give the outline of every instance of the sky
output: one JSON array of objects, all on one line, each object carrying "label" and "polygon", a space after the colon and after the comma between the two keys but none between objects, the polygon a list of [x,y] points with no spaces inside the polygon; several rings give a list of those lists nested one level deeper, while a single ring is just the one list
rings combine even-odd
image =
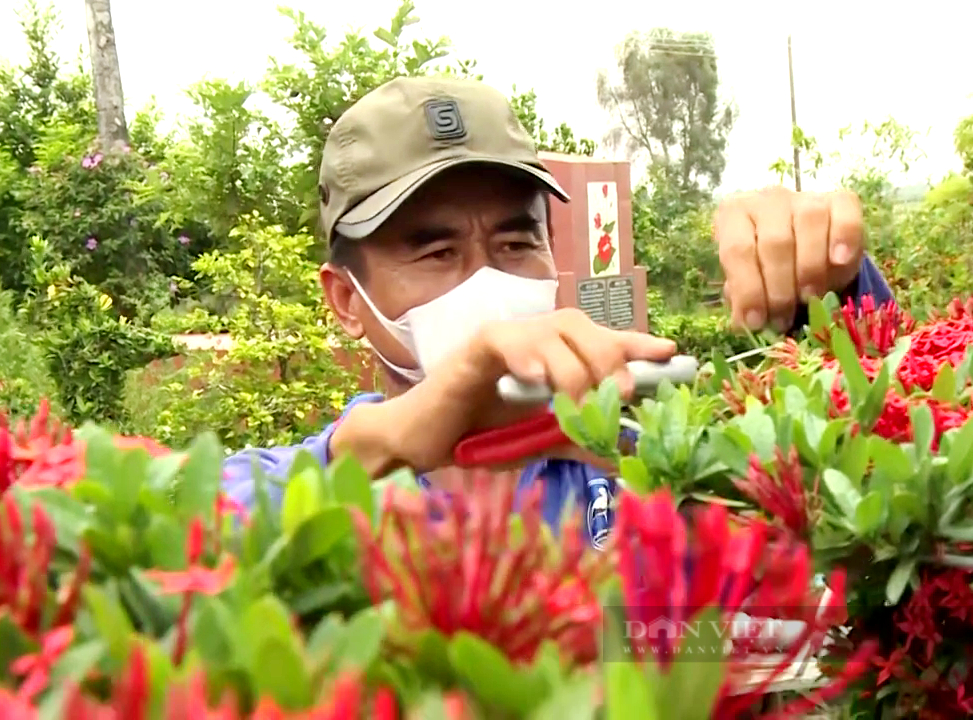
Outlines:
[{"label": "sky", "polygon": [[[973,23],[973,3],[957,0],[896,4],[871,0],[818,0],[814,3],[765,0],[658,2],[611,0],[575,4],[520,0],[495,0],[481,5],[453,0],[416,0],[422,36],[449,35],[461,56],[475,58],[486,81],[503,90],[532,88],[538,93],[538,110],[550,125],[566,120],[578,135],[600,139],[608,124],[596,101],[595,82],[598,71],[613,66],[614,48],[629,31],[664,26],[680,31],[708,31],[714,35],[724,95],[736,102],[740,114],[730,137],[722,191],[754,189],[775,181],[768,164],[789,152],[790,118],[786,38],[792,34],[798,123],[827,150],[837,149],[838,128],[892,117],[920,132],[925,157],[897,180],[901,185],[935,180],[957,166],[951,136],[959,118],[973,113],[973,71],[969,59],[968,33]],[[269,55],[287,56],[289,22],[278,16],[276,2],[263,0],[111,0],[126,103],[134,110],[154,97],[170,118],[191,109],[183,89],[204,76],[256,80],[264,73]],[[398,0],[362,0],[332,3],[291,0],[289,5],[326,26],[335,38],[350,27],[371,30],[389,22]],[[53,0],[64,24],[58,48],[70,60],[87,41],[82,0]],[[25,56],[14,12],[21,0],[0,0],[0,58],[18,62]],[[805,189],[833,189],[836,174],[805,181]],[[868,152],[862,141],[843,145],[846,152]]]}]

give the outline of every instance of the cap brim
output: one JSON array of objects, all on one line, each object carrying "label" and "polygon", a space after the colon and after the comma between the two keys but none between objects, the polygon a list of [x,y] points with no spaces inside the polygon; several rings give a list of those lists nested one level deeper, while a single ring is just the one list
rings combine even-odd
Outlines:
[{"label": "cap brim", "polygon": [[565,203],[571,199],[551,174],[540,168],[522,163],[475,156],[450,159],[428,165],[398,179],[371,195],[346,213],[335,225],[335,231],[345,237],[352,239],[360,239],[369,236],[380,226],[410,197],[425,184],[446,170],[462,165],[480,164],[513,170],[537,181],[542,188],[549,191]]}]

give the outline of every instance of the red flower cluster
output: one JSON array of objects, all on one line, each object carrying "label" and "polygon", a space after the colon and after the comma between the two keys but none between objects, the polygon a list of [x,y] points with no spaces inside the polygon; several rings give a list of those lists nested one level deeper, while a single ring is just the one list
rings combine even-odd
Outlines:
[{"label": "red flower cluster", "polygon": [[[909,442],[913,437],[909,408],[919,404],[928,406],[934,419],[936,443],[946,431],[963,425],[972,416],[969,406],[932,399],[928,395],[941,368],[947,363],[956,367],[962,362],[968,346],[973,343],[973,301],[966,303],[953,302],[946,317],[933,319],[917,328],[911,319],[891,305],[876,308],[869,298],[864,298],[860,311],[850,302],[842,309],[840,321],[856,346],[864,372],[872,381],[880,371],[883,357],[891,351],[899,337],[910,336],[910,346],[898,367],[898,380],[908,395],[902,396],[893,387],[888,391],[882,413],[871,432],[894,442]],[[850,405],[847,395],[841,387],[839,375],[831,392],[833,411],[836,416],[849,413]],[[838,368],[837,361],[829,356],[825,365]]]},{"label": "red flower cluster", "polygon": [[[690,529],[669,493],[661,492],[644,499],[629,493],[621,495],[616,532],[625,609],[630,621],[649,627],[661,617],[679,627],[709,608],[718,608],[725,618],[746,607],[764,610],[789,609],[791,616],[805,620],[805,630],[776,668],[758,686],[744,690],[740,682],[742,667],[736,663],[723,687],[713,716],[715,720],[738,718],[766,693],[767,687],[784,671],[807,642],[844,618],[844,576],[838,572],[829,583],[833,594],[826,608],[820,609],[817,602],[809,597],[813,568],[806,545],[781,542],[764,523],[755,522],[733,529],[727,509],[714,503],[697,512]],[[865,645],[846,665],[845,669],[811,699],[798,701],[784,710],[782,717],[797,717],[811,707],[840,693],[851,679],[862,673],[874,648]],[[633,639],[631,650],[640,660],[658,662],[664,671],[674,660],[675,649],[663,639]]]},{"label": "red flower cluster", "polygon": [[747,477],[733,480],[736,487],[796,538],[807,541],[812,527],[816,524],[821,512],[821,500],[818,494],[818,477],[814,481],[814,486],[810,493],[805,489],[804,472],[796,447],[792,447],[786,456],[780,448],[776,448],[773,470],[768,473],[757,455],[751,455]]},{"label": "red flower cluster", "polygon": [[575,521],[561,528],[557,547],[549,541],[541,509],[542,484],[524,498],[518,511],[519,533],[511,532],[510,519],[514,506],[514,488],[509,484],[497,484],[486,474],[472,483],[469,492],[444,499],[390,487],[385,499],[380,529],[374,534],[371,518],[359,513],[355,518],[365,584],[376,603],[395,598],[400,625],[394,643],[407,652],[413,634],[432,629],[448,637],[465,630],[490,642],[514,662],[530,662],[545,641],[557,642],[567,663],[584,664],[597,660],[601,610],[596,589],[613,571],[608,558],[589,549]]},{"label": "red flower cluster", "polygon": [[[910,704],[918,693],[923,697],[923,705],[914,716],[922,720],[946,720],[973,715],[973,676],[968,665],[970,658],[969,640],[973,635],[973,591],[970,586],[973,576],[970,571],[951,568],[934,567],[923,571],[919,587],[913,591],[908,601],[896,608],[891,626],[891,634],[883,639],[883,651],[874,655],[872,662],[879,671],[877,682],[879,688],[893,680],[900,685],[905,706],[901,710],[912,711]],[[867,628],[855,626],[853,632],[867,633]]]},{"label": "red flower cluster", "polygon": [[[9,429],[7,417],[0,412],[0,495],[15,482],[24,485],[69,486],[84,476],[84,444],[73,437],[71,429],[50,417],[50,407],[46,399],[42,399],[37,413],[28,423],[21,419],[13,429]],[[154,457],[170,452],[150,438],[139,437],[117,437],[116,444],[121,448],[143,447]]]},{"label": "red flower cluster", "polygon": [[[346,674],[338,678],[331,690],[313,709],[289,713],[281,709],[269,698],[262,698],[252,713],[242,713],[232,697],[228,696],[215,708],[208,702],[206,677],[198,673],[187,683],[170,687],[166,694],[163,718],[170,720],[361,720],[398,720],[397,702],[390,690],[381,689],[371,697],[358,675]],[[106,704],[88,697],[76,686],[69,690],[61,716],[65,720],[148,720],[151,716],[151,682],[147,657],[141,648],[136,648],[131,654],[123,675],[114,686],[110,701]],[[0,689],[0,716],[5,720],[39,720],[41,714],[25,697]],[[447,720],[460,720],[461,716],[454,716]]]},{"label": "red flower cluster", "polygon": [[34,638],[40,637],[45,621],[52,623],[55,627],[73,622],[80,601],[81,589],[88,576],[92,559],[86,548],[82,548],[81,556],[72,577],[64,586],[56,599],[54,611],[50,615],[49,574],[56,543],[54,525],[39,504],[33,506],[31,516],[32,541],[28,541],[28,529],[25,525],[20,508],[12,494],[6,493],[0,500],[0,614],[9,615],[17,626],[27,635]]}]

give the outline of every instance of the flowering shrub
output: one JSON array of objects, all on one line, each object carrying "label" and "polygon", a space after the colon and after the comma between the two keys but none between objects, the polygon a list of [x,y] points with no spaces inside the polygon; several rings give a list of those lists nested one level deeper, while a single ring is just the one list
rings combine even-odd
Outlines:
[{"label": "flowering shrub", "polygon": [[[948,718],[969,715],[973,688],[968,655],[973,603],[973,564],[967,555],[973,543],[973,511],[969,489],[973,480],[973,425],[970,398],[973,326],[973,303],[956,301],[921,325],[892,306],[839,307],[833,296],[812,305],[808,340],[788,341],[770,349],[758,368],[732,368],[717,355],[693,390],[664,388],[655,402],[634,410],[642,431],[635,456],[619,459],[627,487],[643,492],[666,486],[688,503],[720,496],[749,517],[764,515],[782,536],[809,545],[818,572],[846,572],[848,620],[827,651],[831,659],[870,668],[857,679],[852,711],[866,717]],[[584,420],[595,415],[564,406],[560,410],[563,424],[594,451],[604,447],[597,428]]]},{"label": "flowering shrub", "polygon": [[[579,407],[559,397],[555,409],[567,435],[618,462],[625,488],[616,501],[614,535],[603,552],[592,550],[570,513],[555,536],[543,522],[541,491],[520,499],[486,475],[450,499],[420,491],[408,473],[373,482],[350,457],[321,468],[310,454],[299,453],[289,471],[281,509],[273,508],[262,477],[253,509],[243,510],[219,492],[223,451],[213,434],[200,435],[181,453],[144,438],[122,438],[90,425],[74,431],[50,420],[46,406],[32,419],[0,431],[0,705],[6,717],[447,718],[547,718],[569,710],[576,717],[752,718],[762,697],[798,658],[828,642],[817,689],[788,703],[777,717],[797,717],[856,688],[854,703],[869,714],[888,706],[933,717],[957,717],[968,705],[963,661],[970,595],[965,549],[970,537],[966,492],[973,469],[966,389],[970,363],[964,347],[973,322],[964,305],[918,328],[890,308],[842,312],[832,304],[815,304],[810,339],[770,349],[764,366],[733,370],[718,358],[692,388],[662,387],[657,397],[632,410],[641,435],[633,454],[621,456],[612,442],[624,417],[617,393],[609,382]],[[655,627],[660,620],[695,634],[633,633],[631,627]],[[742,613],[750,617],[745,634],[724,632]],[[782,635],[776,618],[796,623],[797,631]],[[824,592],[812,580],[820,571],[828,577]]]}]

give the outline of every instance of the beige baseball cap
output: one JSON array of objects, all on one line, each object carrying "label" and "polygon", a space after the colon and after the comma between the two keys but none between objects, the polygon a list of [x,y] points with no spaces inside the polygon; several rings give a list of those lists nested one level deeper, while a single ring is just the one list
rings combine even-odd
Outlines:
[{"label": "beige baseball cap", "polygon": [[462,165],[478,163],[517,171],[537,181],[540,187],[567,203],[569,197],[540,161],[534,144],[503,93],[479,81],[448,77],[396,78],[367,94],[341,116],[331,129],[324,148],[319,182],[321,224],[328,243],[336,232],[353,240],[369,236],[424,184],[446,170]]}]

